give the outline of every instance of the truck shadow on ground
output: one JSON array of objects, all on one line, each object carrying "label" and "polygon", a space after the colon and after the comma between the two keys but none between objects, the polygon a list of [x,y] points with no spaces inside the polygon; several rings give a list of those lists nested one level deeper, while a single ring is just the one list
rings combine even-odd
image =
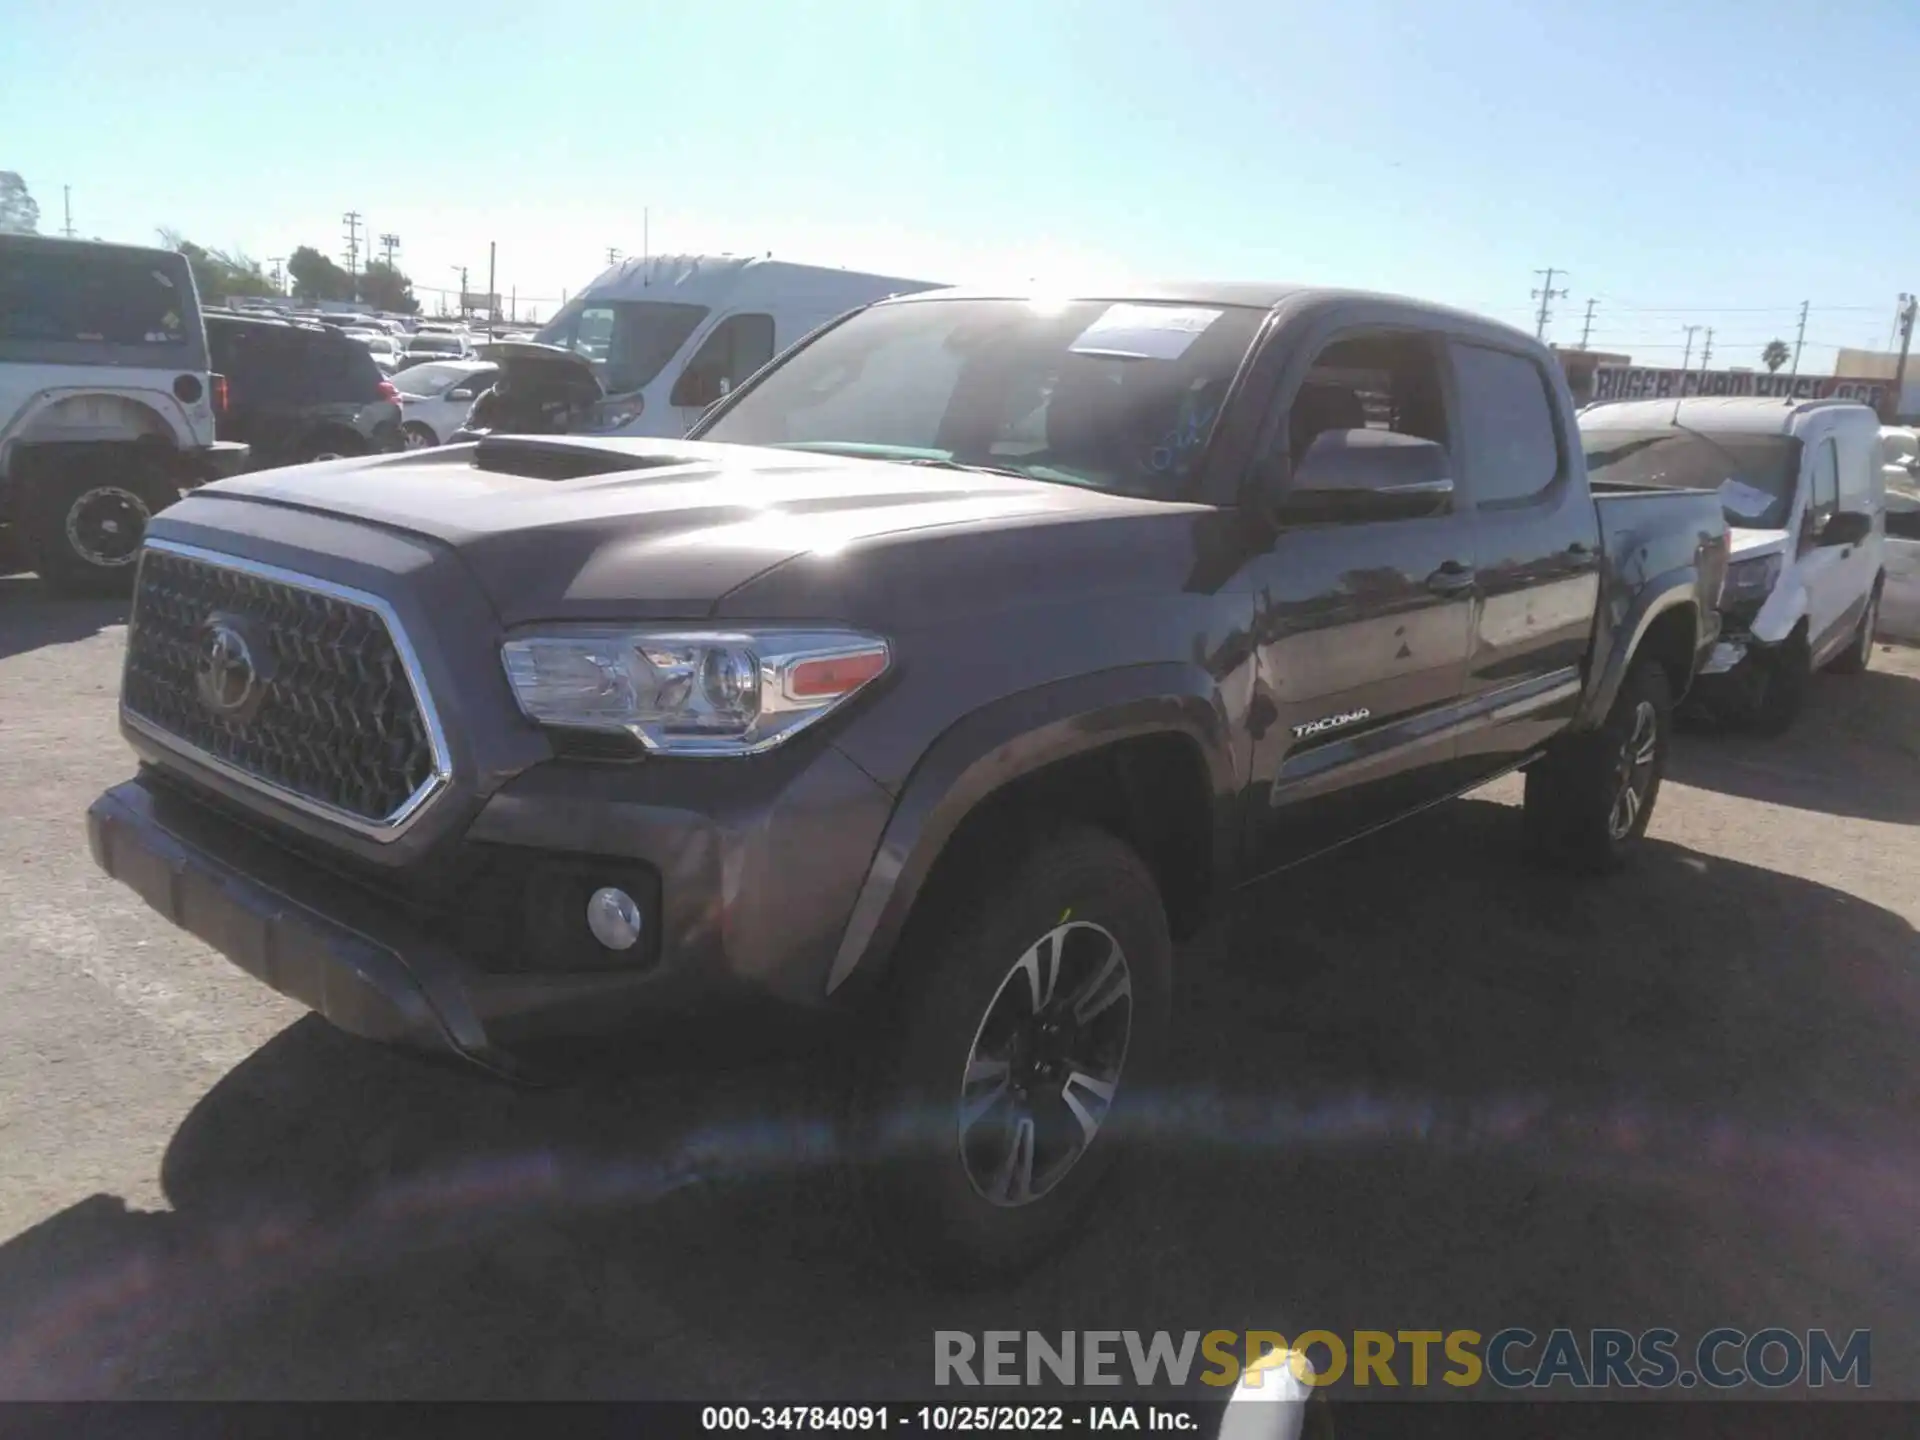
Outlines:
[{"label": "truck shadow on ground", "polygon": [[1681,738],[1669,769],[1669,778],[1690,786],[1782,806],[1889,823],[1920,824],[1920,679],[1872,669],[1855,676],[1817,675],[1799,722],[1786,735],[1770,739],[1704,725]]},{"label": "truck shadow on ground", "polygon": [[37,578],[26,574],[0,575],[0,660],[43,647],[85,639],[103,630],[127,622],[128,602],[124,599],[54,600]]},{"label": "truck shadow on ground", "polygon": [[[1253,891],[1182,953],[1177,1060],[1137,1117],[1146,1154],[1078,1244],[1018,1286],[959,1295],[931,1293],[876,1272],[820,1169],[816,1121],[831,1090],[814,1064],[631,1071],[576,1088],[528,1093],[361,1045],[310,1019],[292,1026],[218,1083],[178,1130],[162,1170],[174,1213],[138,1214],[101,1195],[0,1247],[0,1394],[261,1397],[575,1397],[903,1398],[931,1393],[934,1330],[1476,1328],[1824,1325],[1899,1333],[1915,1303],[1920,1160],[1910,1122],[1920,1096],[1920,944],[1903,918],[1829,887],[1655,843],[1632,874],[1580,883],[1523,864],[1511,807],[1468,799]],[[1876,1394],[1920,1394],[1920,1379],[1889,1343],[1874,1376]]]}]

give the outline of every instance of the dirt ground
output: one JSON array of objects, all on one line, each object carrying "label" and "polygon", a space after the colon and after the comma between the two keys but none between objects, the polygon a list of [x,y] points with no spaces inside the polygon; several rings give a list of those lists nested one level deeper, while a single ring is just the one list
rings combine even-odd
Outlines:
[{"label": "dirt ground", "polygon": [[123,617],[112,604],[53,603],[18,577],[0,583],[0,1396],[540,1398],[655,1395],[878,1399],[928,1391],[935,1329],[1432,1329],[1576,1326],[1873,1329],[1873,1393],[1920,1398],[1913,1330],[1920,1273],[1920,885],[1920,651],[1882,647],[1865,677],[1820,679],[1803,723],[1783,742],[1684,736],[1638,869],[1597,884],[1543,874],[1518,853],[1517,782],[1503,782],[1249,894],[1180,956],[1179,1060],[1155,1106],[1152,1145],[1076,1247],[1017,1288],[953,1297],[878,1275],[803,1163],[819,1078],[806,1063],[649,1066],[535,1093],[392,1054],[332,1032],[170,927],[92,869],[80,821],[89,800],[132,768],[112,723]]}]

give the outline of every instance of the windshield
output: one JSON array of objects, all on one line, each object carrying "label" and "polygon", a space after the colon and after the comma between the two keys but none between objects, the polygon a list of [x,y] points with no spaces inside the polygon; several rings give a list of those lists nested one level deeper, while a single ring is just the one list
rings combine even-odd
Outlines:
[{"label": "windshield", "polygon": [[1592,481],[1669,488],[1699,488],[1719,491],[1726,518],[1731,525],[1759,529],[1784,529],[1790,515],[1800,464],[1800,441],[1784,435],[1671,429],[1640,431],[1583,428],[1582,441]]},{"label": "windshield", "polygon": [[608,394],[626,393],[646,387],[678,352],[708,313],[706,307],[665,302],[581,300],[568,306],[533,337],[538,342],[568,349],[588,360]]},{"label": "windshield", "polygon": [[847,320],[785,360],[696,436],[703,439],[1005,469],[1041,479],[1159,498],[1185,495],[1231,379],[1264,317],[1263,310],[1097,301],[1044,305],[1018,300],[931,300],[883,304]]},{"label": "windshield", "polygon": [[405,394],[423,397],[435,396],[450,388],[473,372],[463,365],[429,363],[401,371],[393,377],[392,382],[398,390]]}]

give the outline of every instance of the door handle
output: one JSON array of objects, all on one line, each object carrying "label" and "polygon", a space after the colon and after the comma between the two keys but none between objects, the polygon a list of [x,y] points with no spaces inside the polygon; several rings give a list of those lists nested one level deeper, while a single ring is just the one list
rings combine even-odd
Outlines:
[{"label": "door handle", "polygon": [[1449,561],[1442,564],[1425,579],[1426,589],[1437,594],[1454,594],[1472,588],[1476,579],[1476,573],[1472,568],[1455,561]]}]

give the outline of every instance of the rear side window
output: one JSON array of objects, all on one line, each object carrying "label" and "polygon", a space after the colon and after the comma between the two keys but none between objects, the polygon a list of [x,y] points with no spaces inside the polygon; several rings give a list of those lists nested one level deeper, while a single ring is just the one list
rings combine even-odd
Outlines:
[{"label": "rear side window", "polygon": [[62,363],[146,364],[197,368],[204,363],[203,331],[189,273],[183,257],[100,246],[30,243],[0,244],[0,359]]},{"label": "rear side window", "polygon": [[1460,423],[1464,439],[1471,493],[1480,506],[1524,500],[1537,496],[1551,486],[1561,471],[1561,456],[1547,381],[1537,365],[1520,355],[1476,345],[1455,343],[1451,346],[1459,392]]},{"label": "rear side window", "polygon": [[312,400],[328,402],[370,402],[378,397],[379,372],[371,356],[363,347],[341,338],[315,336],[306,351],[304,368]]}]

